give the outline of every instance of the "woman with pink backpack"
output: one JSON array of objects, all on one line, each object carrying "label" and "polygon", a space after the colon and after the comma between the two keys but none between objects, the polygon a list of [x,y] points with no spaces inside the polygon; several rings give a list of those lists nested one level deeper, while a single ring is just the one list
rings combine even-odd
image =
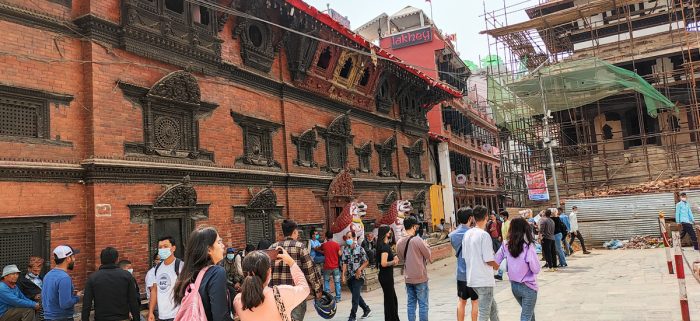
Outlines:
[{"label": "woman with pink backpack", "polygon": [[[245,278],[241,286],[241,291],[235,298],[233,302],[235,312],[241,321],[289,321],[291,312],[294,308],[306,299],[310,292],[310,288],[302,270],[283,248],[279,247],[277,249],[251,252],[243,259],[242,268]],[[276,264],[285,264],[289,266],[295,286],[287,285],[281,285],[273,287],[268,287],[271,277],[271,263],[279,260],[283,261]]]},{"label": "woman with pink backpack", "polygon": [[212,227],[202,227],[192,232],[188,240],[183,261],[184,265],[175,285],[173,296],[174,301],[181,306],[175,318],[176,321],[232,321],[229,295],[226,286],[227,277],[224,267],[215,264],[223,260],[225,249],[224,244],[216,229]]}]

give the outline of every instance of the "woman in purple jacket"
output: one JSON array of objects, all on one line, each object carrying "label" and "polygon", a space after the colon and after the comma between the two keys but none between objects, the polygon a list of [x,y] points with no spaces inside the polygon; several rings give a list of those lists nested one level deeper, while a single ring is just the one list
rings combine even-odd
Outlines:
[{"label": "woman in purple jacket", "polygon": [[527,221],[521,217],[511,220],[509,236],[507,242],[504,242],[496,254],[496,262],[501,262],[506,258],[508,263],[508,276],[510,280],[512,293],[522,309],[520,321],[535,321],[534,309],[537,299],[537,294],[538,288],[536,279],[540,269],[539,260],[535,251],[535,244],[531,237],[532,233],[531,228]]}]

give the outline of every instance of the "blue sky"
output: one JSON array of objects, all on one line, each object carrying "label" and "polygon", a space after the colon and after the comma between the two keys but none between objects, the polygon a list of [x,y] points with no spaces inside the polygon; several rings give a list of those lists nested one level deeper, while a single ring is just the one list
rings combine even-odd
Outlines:
[{"label": "blue sky", "polygon": [[[521,9],[537,5],[537,0],[472,0],[432,0],[433,16],[436,25],[445,33],[457,33],[457,46],[462,58],[477,62],[479,58],[489,54],[487,37],[478,33],[486,28],[484,18],[479,16],[484,13],[484,4],[488,11],[501,9],[495,15],[503,15],[504,1],[506,6],[513,6],[508,9],[509,14],[507,18],[509,23],[522,21],[527,18]],[[409,5],[423,10],[430,16],[430,4],[424,0],[304,0],[320,10],[325,10],[328,4],[334,10],[349,18],[352,30],[382,13],[392,14]],[[497,18],[505,22],[505,15]]]}]

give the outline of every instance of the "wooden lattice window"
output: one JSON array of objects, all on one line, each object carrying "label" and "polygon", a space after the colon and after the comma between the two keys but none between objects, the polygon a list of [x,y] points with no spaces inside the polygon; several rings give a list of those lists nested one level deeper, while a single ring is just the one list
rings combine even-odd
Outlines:
[{"label": "wooden lattice window", "polygon": [[254,118],[233,112],[231,112],[232,117],[240,125],[243,130],[244,154],[235,161],[248,165],[272,167],[281,168],[280,163],[274,160],[272,134],[282,125],[260,119]]},{"label": "wooden lattice window", "polygon": [[381,144],[376,144],[375,148],[377,151],[379,159],[379,170],[378,175],[384,177],[392,177],[396,176],[393,169],[393,154],[397,147],[396,144],[396,137],[392,136],[385,141]]},{"label": "wooden lattice window", "polygon": [[335,173],[338,173],[345,168],[348,158],[347,149],[347,145],[352,143],[353,137],[351,133],[351,127],[348,112],[339,116],[326,128],[317,127],[317,129],[326,141],[326,153],[327,165],[321,169]]},{"label": "wooden lattice window", "polygon": [[55,94],[32,90],[28,89],[5,86],[0,85],[0,136],[22,137],[35,138],[42,138],[46,139],[50,138],[50,113],[49,108],[52,103],[64,104],[66,105],[72,100],[72,96]]},{"label": "wooden lattice window", "polygon": [[371,157],[372,149],[371,142],[367,142],[360,147],[355,148],[355,152],[358,157],[358,171],[363,173],[367,173],[371,172]]},{"label": "wooden lattice window", "polygon": [[4,266],[14,264],[22,271],[26,270],[29,257],[33,256],[37,256],[45,259],[44,268],[48,268],[51,261],[49,256],[50,238],[50,230],[51,222],[65,221],[70,219],[71,215],[60,215],[58,216],[22,217],[0,219],[0,253],[0,266]]},{"label": "wooden lattice window", "polygon": [[318,165],[314,159],[314,151],[317,145],[316,133],[313,129],[309,129],[298,136],[292,135],[292,143],[297,146],[297,158],[294,162],[296,165],[306,167],[315,167]]},{"label": "wooden lattice window", "polygon": [[421,158],[424,152],[423,143],[423,139],[418,139],[411,147],[404,146],[404,151],[408,158],[409,164],[409,170],[407,174],[408,177],[418,179],[424,179],[425,175],[422,173]]}]

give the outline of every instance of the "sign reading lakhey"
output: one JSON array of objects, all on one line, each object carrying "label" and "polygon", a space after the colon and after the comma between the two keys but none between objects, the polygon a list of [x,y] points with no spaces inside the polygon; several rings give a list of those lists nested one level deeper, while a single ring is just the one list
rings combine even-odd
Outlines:
[{"label": "sign reading lakhey", "polygon": [[428,42],[431,42],[433,39],[431,27],[425,28],[407,32],[400,34],[391,36],[391,45],[392,49],[396,49],[411,46]]}]

